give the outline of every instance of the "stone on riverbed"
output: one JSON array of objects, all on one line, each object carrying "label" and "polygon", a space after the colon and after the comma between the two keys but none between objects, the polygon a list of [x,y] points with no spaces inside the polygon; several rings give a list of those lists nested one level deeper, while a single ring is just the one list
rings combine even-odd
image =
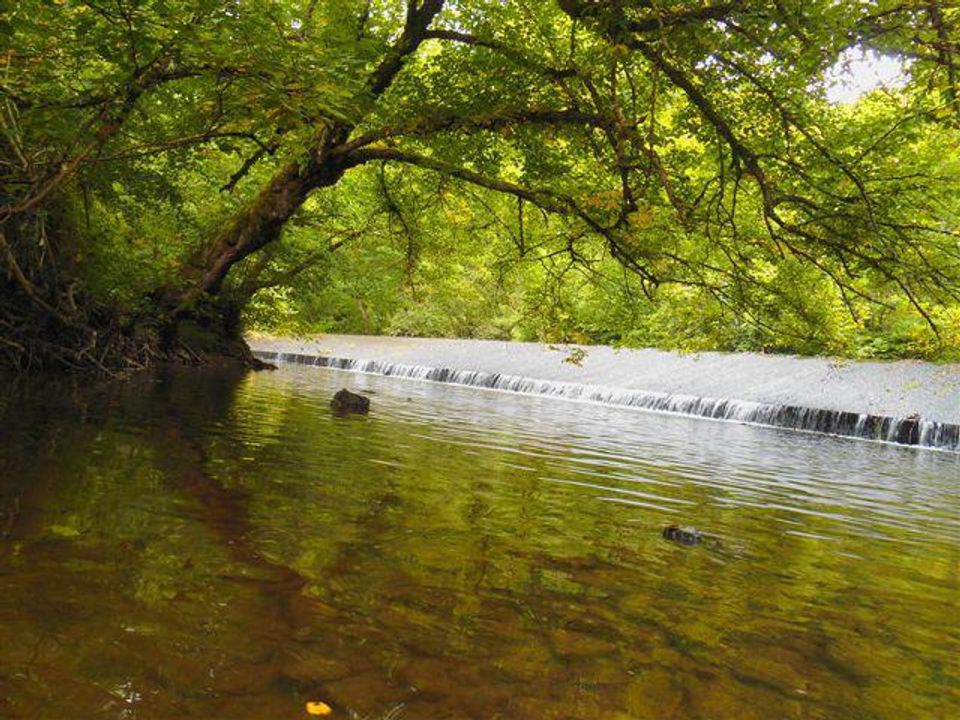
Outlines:
[{"label": "stone on riverbed", "polygon": [[719,539],[703,532],[692,527],[683,527],[676,525],[670,525],[662,529],[662,536],[666,539],[685,546],[707,545],[713,547],[720,547],[721,543]]},{"label": "stone on riverbed", "polygon": [[369,398],[346,389],[342,389],[336,393],[331,401],[331,407],[336,413],[341,414],[354,413],[365,414],[369,412],[370,403]]}]

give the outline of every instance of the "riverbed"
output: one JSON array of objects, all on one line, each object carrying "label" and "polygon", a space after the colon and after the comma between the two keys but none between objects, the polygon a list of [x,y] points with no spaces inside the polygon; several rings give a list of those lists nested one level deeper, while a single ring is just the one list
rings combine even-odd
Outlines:
[{"label": "riverbed", "polygon": [[[306,718],[306,702],[322,700],[342,718],[877,718],[951,718],[960,714],[960,455],[781,430],[326,369],[285,366],[272,374],[178,369],[119,383],[56,383],[18,388],[5,398],[0,424],[0,718]],[[334,416],[328,400],[342,386],[371,397],[369,416]],[[718,542],[688,547],[663,539],[664,526],[694,526]]]}]

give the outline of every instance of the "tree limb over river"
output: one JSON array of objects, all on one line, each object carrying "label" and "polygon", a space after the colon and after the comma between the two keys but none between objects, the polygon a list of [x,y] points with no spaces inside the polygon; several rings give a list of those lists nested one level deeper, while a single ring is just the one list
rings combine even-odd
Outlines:
[{"label": "tree limb over river", "polygon": [[[538,265],[543,293],[586,295],[585,282],[642,326],[666,312],[676,328],[639,335],[640,342],[663,343],[670,335],[694,335],[706,344],[846,352],[857,333],[892,339],[875,353],[947,356],[960,345],[960,267],[957,145],[960,129],[957,65],[960,13],[947,3],[689,2],[666,8],[654,3],[571,0],[510,3],[412,0],[372,6],[367,2],[177,3],[19,3],[0,28],[5,44],[0,107],[0,365],[22,370],[49,367],[110,372],[171,359],[196,363],[222,354],[252,361],[239,332],[250,302],[279,302],[269,289],[298,283],[295,303],[310,303],[310,278],[322,287],[332,253],[344,243],[361,257],[375,257],[384,238],[402,237],[406,292],[422,304],[415,276],[425,227],[451,272],[479,255],[466,239],[476,230],[465,218],[483,218],[483,230],[505,248],[495,262],[500,269]],[[899,58],[905,68],[904,86],[877,92],[848,108],[827,102],[824,77],[851,48]],[[404,188],[399,204],[390,177]]]}]

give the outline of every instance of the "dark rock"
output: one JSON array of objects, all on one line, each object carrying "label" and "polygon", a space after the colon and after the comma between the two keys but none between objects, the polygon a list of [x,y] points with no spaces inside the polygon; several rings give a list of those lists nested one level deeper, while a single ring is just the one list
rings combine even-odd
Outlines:
[{"label": "dark rock", "polygon": [[367,397],[351,392],[346,389],[342,389],[336,393],[331,401],[331,407],[336,413],[341,414],[354,413],[365,414],[369,412],[370,402]]},{"label": "dark rock", "polygon": [[703,534],[699,531],[693,528],[685,528],[675,525],[666,526],[662,531],[662,535],[665,539],[685,545],[689,546],[700,545],[703,541]]},{"label": "dark rock", "polygon": [[691,546],[706,545],[710,547],[717,548],[721,547],[722,543],[719,539],[691,527],[683,527],[675,525],[671,525],[663,528],[662,533],[663,538],[685,546]]}]

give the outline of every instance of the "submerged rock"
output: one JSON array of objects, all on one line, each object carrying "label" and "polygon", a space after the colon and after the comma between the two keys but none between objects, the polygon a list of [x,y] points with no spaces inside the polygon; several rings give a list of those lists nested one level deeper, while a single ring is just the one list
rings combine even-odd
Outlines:
[{"label": "submerged rock", "polygon": [[683,527],[676,525],[671,525],[663,528],[662,533],[663,538],[682,545],[687,546],[707,545],[711,547],[720,547],[721,543],[719,539],[691,527]]},{"label": "submerged rock", "polygon": [[365,414],[369,412],[370,403],[369,398],[359,394],[354,393],[346,389],[342,389],[336,393],[331,401],[331,408],[336,412],[341,414],[354,413]]}]

